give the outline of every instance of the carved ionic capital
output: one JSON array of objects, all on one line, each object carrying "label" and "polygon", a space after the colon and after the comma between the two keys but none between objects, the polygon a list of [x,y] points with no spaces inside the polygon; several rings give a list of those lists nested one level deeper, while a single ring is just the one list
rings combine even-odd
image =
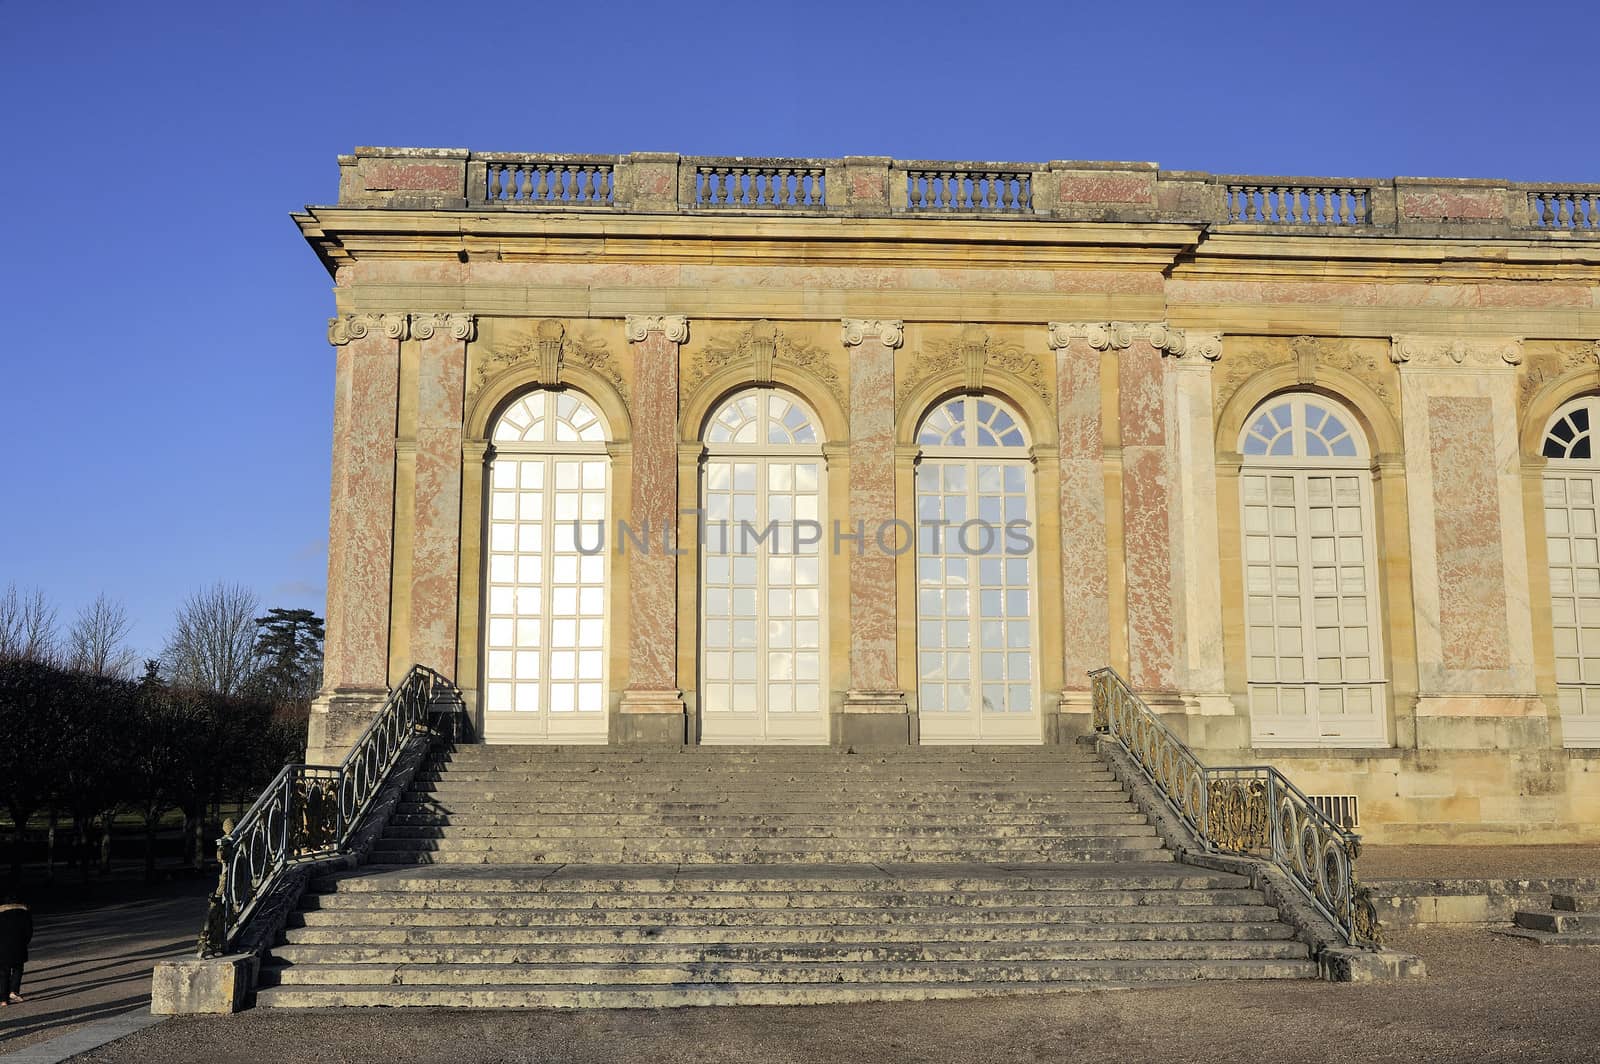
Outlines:
[{"label": "carved ionic capital", "polygon": [[408,334],[408,315],[388,313],[357,313],[329,319],[328,338],[331,345],[340,346],[365,338],[375,330],[378,334],[397,341],[406,339]]},{"label": "carved ionic capital", "polygon": [[1174,328],[1163,322],[1138,323],[1119,321],[1104,322],[1048,322],[1050,348],[1060,350],[1074,340],[1082,340],[1096,351],[1122,350],[1141,340],[1147,342],[1165,354],[1180,358],[1193,353],[1212,363],[1221,357],[1221,333],[1198,333]]},{"label": "carved ionic capital", "polygon": [[650,331],[661,331],[668,341],[679,344],[685,343],[688,338],[688,318],[682,315],[627,315],[625,323],[626,336],[629,342],[635,343],[642,342]]},{"label": "carved ionic capital", "polygon": [[1392,337],[1390,357],[1395,365],[1488,368],[1505,365],[1519,365],[1523,362],[1522,342],[1520,338],[1470,339],[1457,337],[1397,335]]},{"label": "carved ionic capital", "polygon": [[852,319],[842,319],[842,344],[848,348],[861,345],[868,336],[874,336],[886,347],[899,348],[903,341],[903,322],[898,320]]},{"label": "carved ionic capital", "polygon": [[432,339],[437,332],[459,341],[472,341],[475,337],[475,316],[467,313],[426,313],[411,315],[410,328],[412,339],[425,340]]}]

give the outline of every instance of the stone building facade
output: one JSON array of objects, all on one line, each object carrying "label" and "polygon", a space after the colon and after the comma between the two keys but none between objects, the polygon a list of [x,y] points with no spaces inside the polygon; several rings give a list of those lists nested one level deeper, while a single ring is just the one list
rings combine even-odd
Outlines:
[{"label": "stone building facade", "polygon": [[1089,730],[1089,669],[1116,666],[1210,763],[1274,762],[1310,793],[1359,809],[1361,831],[1374,841],[1600,840],[1600,456],[1591,443],[1600,404],[1600,187],[1435,179],[1321,180],[1218,176],[1138,164],[1036,164],[504,154],[374,147],[342,158],[339,201],[295,216],[335,282],[335,400],[325,687],[312,717],[311,760],[336,756],[413,661],[455,678],[485,739],[498,742],[956,744],[1063,742]]}]

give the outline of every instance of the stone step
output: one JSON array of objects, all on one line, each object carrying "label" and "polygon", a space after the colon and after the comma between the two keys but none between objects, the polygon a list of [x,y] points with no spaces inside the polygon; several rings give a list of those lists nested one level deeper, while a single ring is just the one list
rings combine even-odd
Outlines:
[{"label": "stone step", "polygon": [[1046,783],[1061,779],[1107,778],[1111,769],[1098,761],[1023,766],[991,765],[986,766],[873,764],[806,767],[789,764],[757,764],[726,766],[607,765],[599,763],[589,766],[554,765],[434,764],[421,768],[415,776],[420,779],[455,778],[471,780],[552,780],[588,784],[601,775],[607,780],[660,781],[746,780],[771,778],[781,781],[819,780],[838,783],[872,780],[929,783],[963,783],[977,781]]},{"label": "stone step", "polygon": [[[1184,922],[1156,923],[1051,922],[965,925],[951,921],[948,914],[928,912],[919,914],[925,922],[878,926],[779,924],[767,922],[726,925],[677,926],[653,924],[509,927],[414,924],[390,927],[333,926],[292,927],[285,930],[285,941],[291,946],[348,947],[408,947],[601,945],[653,950],[659,946],[723,947],[736,944],[792,947],[947,943],[1061,943],[1256,940],[1287,940],[1293,931],[1272,916],[1260,922],[1214,920]],[[286,960],[294,959],[280,948],[273,952]]]},{"label": "stone step", "polygon": [[1202,940],[1057,940],[1026,942],[945,941],[936,938],[921,942],[885,941],[850,943],[751,942],[733,943],[506,944],[502,943],[363,945],[282,945],[271,950],[276,963],[286,966],[279,978],[284,984],[304,981],[301,974],[354,967],[426,965],[435,970],[526,965],[559,965],[579,967],[626,965],[641,973],[640,981],[659,981],[667,968],[665,981],[682,981],[693,977],[688,970],[672,971],[675,966],[748,966],[751,971],[731,973],[734,981],[760,981],[750,974],[779,966],[969,964],[986,965],[1097,960],[1303,959],[1309,954],[1305,945],[1293,940],[1240,937]]},{"label": "stone step", "polygon": [[859,803],[876,803],[881,800],[916,802],[935,796],[947,802],[969,800],[996,803],[1126,792],[1115,779],[1071,779],[1036,784],[971,782],[939,784],[935,789],[912,782],[901,784],[862,781],[855,786],[816,783],[754,780],[739,787],[723,778],[711,783],[689,782],[646,787],[618,785],[617,790],[600,790],[593,782],[582,784],[558,781],[459,781],[453,774],[440,781],[413,781],[407,796],[463,797],[481,801],[503,796],[518,800],[569,799],[578,794],[588,801],[607,801],[630,804],[637,801],[718,800],[747,802],[752,805],[805,799],[824,805],[834,796]]},{"label": "stone step", "polygon": [[[760,825],[730,821],[717,823],[617,825],[594,824],[578,826],[541,824],[513,830],[504,825],[446,823],[441,825],[389,824],[382,837],[395,840],[486,839],[514,840],[629,839],[805,840],[886,839],[882,826],[861,826],[845,818],[838,823]],[[1155,836],[1155,828],[1148,824],[1101,824],[949,825],[927,822],[894,828],[889,837],[899,840],[1005,839],[1029,842],[1054,839],[1099,840]]]},{"label": "stone step", "polygon": [[1561,935],[1574,935],[1600,937],[1600,912],[1580,912],[1552,909],[1546,910],[1517,911],[1514,916],[1515,927]]},{"label": "stone step", "polygon": [[348,1006],[491,1008],[651,1008],[772,1004],[793,1005],[888,1001],[950,1000],[1121,987],[1187,983],[1201,979],[1315,979],[1319,973],[1313,961],[1237,961],[1081,962],[1062,970],[1061,977],[1048,981],[1002,981],[848,982],[826,981],[789,985],[688,982],[670,987],[627,985],[499,984],[487,983],[475,986],[339,984],[267,987],[258,992],[257,1005],[264,1008],[312,1008]]},{"label": "stone step", "polygon": [[265,985],[535,985],[669,985],[689,983],[787,984],[824,982],[1073,981],[1089,965],[1111,961],[1131,961],[1175,971],[1230,960],[1280,961],[1309,965],[1306,948],[1302,943],[1283,943],[1242,943],[1156,944],[1162,952],[1136,948],[1146,944],[1126,944],[1133,956],[1108,958],[1088,948],[1079,956],[993,961],[969,960],[807,961],[713,961],[681,963],[524,963],[511,958],[487,962],[432,962],[411,967],[412,962],[264,964],[260,974]]},{"label": "stone step", "polygon": [[1552,894],[1551,909],[1572,913],[1600,913],[1600,895]]},{"label": "stone step", "polygon": [[1121,803],[1100,812],[1046,813],[994,812],[912,819],[899,815],[850,814],[842,816],[795,814],[746,814],[734,812],[675,814],[586,813],[563,816],[558,824],[552,816],[535,813],[488,814],[427,812],[397,814],[390,819],[390,827],[492,827],[504,829],[543,827],[580,832],[606,827],[693,828],[742,827],[787,829],[830,826],[841,821],[859,829],[874,829],[893,833],[936,826],[942,828],[972,828],[983,830],[1044,826],[1064,828],[1148,824],[1147,817]]},{"label": "stone step", "polygon": [[676,906],[681,896],[730,893],[746,897],[767,893],[776,896],[847,893],[871,898],[928,895],[968,898],[990,891],[1044,897],[1079,896],[1086,892],[1149,892],[1157,904],[1169,894],[1196,891],[1250,891],[1248,877],[1178,864],[1143,862],[1060,865],[1007,866],[965,862],[949,866],[801,865],[773,866],[754,871],[748,866],[707,866],[678,870],[650,865],[499,868],[493,870],[451,871],[371,864],[360,870],[321,877],[313,882],[313,891],[410,897],[424,894],[441,900],[458,895],[499,894],[520,897],[546,895],[598,904],[613,896],[671,897]]},{"label": "stone step", "polygon": [[[687,905],[682,908],[648,907],[647,902],[633,907],[510,907],[516,900],[508,895],[510,905],[445,908],[420,905],[411,908],[321,904],[340,897],[325,894],[289,917],[288,927],[342,931],[408,929],[414,930],[535,928],[548,936],[600,927],[612,931],[639,927],[660,934],[706,931],[717,935],[748,927],[766,932],[777,928],[880,929],[911,925],[960,927],[976,933],[999,934],[1014,926],[1095,924],[1131,929],[1149,926],[1270,922],[1279,918],[1275,907],[1259,904],[1227,904],[1200,899],[1162,904],[1084,905],[1065,903],[1048,907],[1037,905],[992,906],[941,904],[915,905],[898,901],[890,908],[880,899],[871,907],[832,899],[832,904],[757,904],[742,908]],[[358,902],[372,901],[365,895]]]},{"label": "stone step", "polygon": [[[799,854],[794,849],[766,853],[754,848],[746,850],[720,849],[708,851],[627,848],[458,850],[435,852],[410,846],[396,847],[381,843],[373,849],[373,860],[386,863],[420,865],[559,865],[621,863],[651,863],[710,866],[729,865],[760,866],[789,865]],[[929,864],[968,863],[988,859],[1003,863],[1099,864],[1123,861],[1172,861],[1170,853],[1159,849],[1143,850],[1130,848],[1037,849],[898,849],[869,848],[813,850],[817,859],[831,863],[865,863],[876,859],[907,864]]]},{"label": "stone step", "polygon": [[996,812],[1011,814],[1065,815],[1134,811],[1134,807],[1126,793],[1109,791],[1070,800],[1059,796],[1007,803],[1003,806],[979,805],[968,802],[883,802],[782,800],[757,803],[685,798],[679,801],[629,801],[622,797],[539,799],[440,798],[423,795],[409,795],[397,804],[396,813],[408,815],[435,813],[485,815],[536,815],[556,817],[639,815],[718,815],[828,817],[871,815],[914,823],[940,819],[944,816]]},{"label": "stone step", "polygon": [[852,764],[910,765],[947,764],[964,766],[1078,762],[1091,763],[1100,760],[1092,747],[1086,744],[942,746],[872,751],[847,751],[823,745],[704,745],[678,748],[658,747],[646,749],[586,745],[564,746],[525,744],[463,744],[439,755],[439,760],[452,764],[466,762],[514,763],[521,762],[561,765],[606,764],[641,764],[645,765],[754,763],[783,765]]}]

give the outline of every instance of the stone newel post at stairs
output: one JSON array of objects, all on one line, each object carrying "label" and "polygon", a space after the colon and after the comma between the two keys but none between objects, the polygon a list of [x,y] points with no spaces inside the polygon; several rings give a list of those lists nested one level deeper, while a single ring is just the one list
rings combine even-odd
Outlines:
[{"label": "stone newel post at stairs", "polygon": [[896,557],[878,547],[878,531],[889,528],[895,517],[894,352],[902,343],[903,330],[901,321],[845,319],[842,324],[842,343],[853,351],[850,366],[849,526],[840,532],[863,535],[860,542],[840,539],[839,550],[849,549],[850,595],[850,687],[846,696],[840,741],[905,743],[910,740],[906,696],[897,675]]},{"label": "stone newel post at stairs", "polygon": [[408,336],[409,318],[405,314],[361,313],[330,319],[328,336],[336,354],[336,377],[326,630],[323,687],[314,705],[308,731],[308,757],[314,762],[338,759],[365,726],[387,693],[397,413],[400,345]]},{"label": "stone newel post at stairs", "polygon": [[620,741],[682,743],[687,740],[685,704],[677,673],[678,637],[676,529],[678,520],[678,458],[677,435],[679,346],[688,340],[688,322],[685,316],[641,315],[626,318],[626,336],[633,349],[635,396],[632,412],[632,459],[631,526],[640,534],[648,533],[649,550],[632,553],[629,562],[629,679],[620,703]]}]

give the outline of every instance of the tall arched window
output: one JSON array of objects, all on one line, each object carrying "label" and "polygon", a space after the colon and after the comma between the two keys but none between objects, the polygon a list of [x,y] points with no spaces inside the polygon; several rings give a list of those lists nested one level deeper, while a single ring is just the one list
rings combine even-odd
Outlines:
[{"label": "tall arched window", "polygon": [[1033,478],[1028,444],[1019,417],[1002,401],[985,395],[944,400],[926,415],[917,433],[920,455],[916,473],[918,634],[918,699],[921,738],[925,742],[1040,742],[1042,737],[1037,691]]},{"label": "tall arched window", "polygon": [[608,432],[602,416],[587,399],[568,391],[533,390],[506,409],[493,427],[486,550],[487,592],[484,639],[486,741],[604,742],[607,738],[606,639],[607,550],[602,547],[609,506]]},{"label": "tall arched window", "polygon": [[1584,396],[1562,406],[1546,428],[1541,453],[1547,460],[1543,483],[1557,690],[1563,721],[1564,742],[1569,746],[1600,747],[1600,539],[1597,535],[1596,489],[1600,479],[1600,455],[1596,454],[1593,431],[1600,413],[1600,397]]},{"label": "tall arched window", "polygon": [[702,485],[706,526],[702,539],[701,638],[702,667],[701,738],[704,743],[773,742],[824,743],[828,740],[824,625],[825,561],[822,551],[824,469],[818,418],[798,397],[773,388],[752,388],[732,396],[709,417],[703,436],[707,452]]},{"label": "tall arched window", "polygon": [[1250,703],[1254,741],[1259,745],[1386,745],[1376,585],[1372,484],[1368,443],[1353,416],[1336,402],[1316,394],[1290,394],[1268,399],[1251,417],[1240,439],[1243,544]]}]

